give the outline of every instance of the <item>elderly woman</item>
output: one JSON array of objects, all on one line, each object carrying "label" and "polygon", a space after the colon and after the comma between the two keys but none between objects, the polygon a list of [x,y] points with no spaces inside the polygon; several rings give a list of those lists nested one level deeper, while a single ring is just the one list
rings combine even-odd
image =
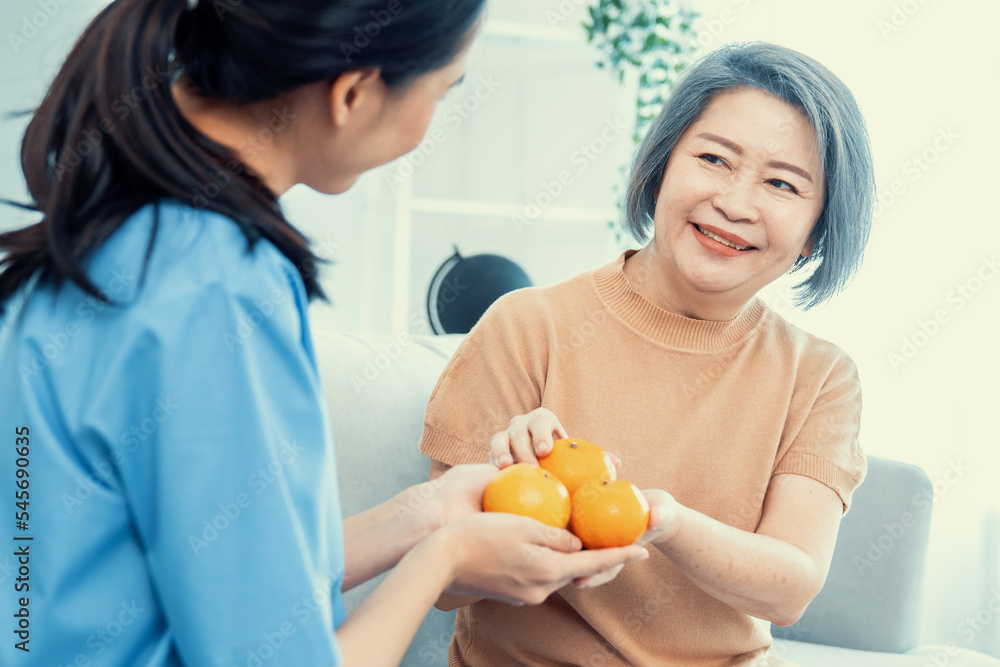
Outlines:
[{"label": "elderly woman", "polygon": [[866,460],[857,442],[862,394],[855,365],[842,350],[787,323],[754,295],[789,270],[814,269],[797,287],[799,302],[809,308],[842,289],[859,264],[871,222],[874,188],[869,142],[858,106],[845,85],[818,62],[786,48],[755,42],[710,53],[684,75],[639,149],[626,191],[624,215],[636,239],[650,242],[607,265],[550,287],[517,291],[498,301],[471,332],[439,381],[429,405],[420,449],[433,459],[432,476],[456,464],[494,459],[501,466],[547,454],[554,435],[587,438],[621,455],[627,478],[645,490],[652,508],[650,528],[641,541],[655,547],[647,561],[629,566],[610,584],[588,591],[595,578],[578,580],[533,609],[445,596],[439,607],[461,606],[450,652],[450,665],[763,665],[784,663],[770,653],[770,622],[785,626],[797,620],[824,583],[842,516],[865,473]]}]

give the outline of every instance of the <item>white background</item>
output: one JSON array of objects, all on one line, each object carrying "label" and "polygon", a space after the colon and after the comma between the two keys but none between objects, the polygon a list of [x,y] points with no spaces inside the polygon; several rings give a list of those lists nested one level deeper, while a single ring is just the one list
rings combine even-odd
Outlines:
[{"label": "white background", "polygon": [[[920,464],[937,487],[926,593],[925,640],[973,648],[1000,656],[1000,618],[995,617],[968,643],[957,626],[1000,592],[1000,474],[997,328],[1000,323],[1000,279],[986,262],[1000,255],[998,212],[1000,133],[997,129],[1000,3],[968,0],[797,2],[790,0],[693,0],[704,45],[709,48],[728,41],[763,39],[801,50],[827,65],[853,89],[869,123],[881,193],[900,192],[878,215],[862,271],[851,287],[830,304],[806,313],[787,308],[788,281],[763,295],[791,321],[847,349],[861,370],[865,398],[862,439],[868,453]],[[313,306],[316,325],[363,332],[426,331],[421,308],[431,274],[456,243],[465,255],[491,251],[518,260],[537,284],[547,284],[612,260],[620,248],[604,221],[540,221],[519,231],[508,216],[412,214],[412,234],[397,262],[398,187],[411,189],[414,197],[486,201],[522,208],[565,168],[573,172],[573,182],[554,204],[594,212],[613,206],[615,184],[631,150],[629,129],[582,171],[574,156],[581,146],[597,139],[608,120],[629,118],[633,93],[594,67],[595,56],[578,26],[587,14],[582,0],[563,2],[567,20],[550,27],[545,11],[558,11],[559,0],[492,0],[490,22],[517,22],[558,37],[577,30],[579,41],[510,38],[487,32],[475,46],[466,82],[443,101],[435,126],[443,140],[423,145],[412,175],[394,189],[390,181],[409,167],[400,161],[363,177],[349,193],[331,198],[296,187],[282,199],[291,220],[317,241],[321,253],[338,262],[323,277],[334,304]],[[8,38],[40,11],[36,0],[5,0],[0,7],[0,112],[35,106],[76,34],[103,3],[86,0],[64,0],[36,34],[15,49]],[[16,156],[25,119],[0,121],[0,195],[21,200],[25,194]],[[390,312],[390,302],[401,284],[410,306],[404,320]],[[0,208],[0,230],[23,224],[28,216]],[[978,290],[970,300],[958,297],[957,285]],[[915,169],[914,157],[926,153],[927,170]],[[486,95],[480,77],[499,85]],[[954,137],[950,144],[934,143],[943,132]],[[945,324],[926,325],[938,315]],[[893,352],[906,363],[891,363]]]}]

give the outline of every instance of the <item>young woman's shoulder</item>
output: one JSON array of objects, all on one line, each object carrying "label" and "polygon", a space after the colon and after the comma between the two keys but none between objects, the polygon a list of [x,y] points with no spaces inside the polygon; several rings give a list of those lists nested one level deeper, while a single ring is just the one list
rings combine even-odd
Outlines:
[{"label": "young woman's shoulder", "polygon": [[300,277],[293,264],[269,241],[260,238],[251,247],[246,236],[234,220],[213,211],[193,208],[170,199],[146,205],[129,217],[88,261],[87,271],[96,286],[117,302],[137,306],[155,307],[164,303],[194,296],[209,289],[258,298],[279,289],[282,293],[303,290]]}]

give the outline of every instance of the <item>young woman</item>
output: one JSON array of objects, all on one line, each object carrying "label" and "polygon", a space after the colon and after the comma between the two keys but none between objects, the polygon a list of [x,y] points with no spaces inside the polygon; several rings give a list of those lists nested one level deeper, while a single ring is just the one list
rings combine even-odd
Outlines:
[{"label": "young woman", "polygon": [[865,458],[857,442],[861,400],[856,366],[843,351],[788,324],[754,295],[785,272],[812,265],[815,271],[799,285],[801,303],[812,306],[837,293],[858,266],[871,222],[874,191],[870,149],[863,119],[849,90],[820,63],[788,49],[759,43],[727,47],[708,55],[686,73],[640,146],[626,191],[624,215],[636,238],[649,243],[608,265],[552,287],[517,291],[499,300],[472,331],[443,374],[428,408],[421,450],[434,459],[432,476],[455,464],[493,460],[501,466],[546,454],[554,435],[587,438],[621,455],[624,477],[645,488],[652,510],[650,529],[640,542],[655,545],[650,559],[597,590],[564,589],[536,608],[518,610],[496,602],[446,596],[439,605],[461,608],[450,653],[451,665],[539,664],[720,666],[782,664],[770,654],[770,623],[793,624],[825,582],[841,517],[865,472]]},{"label": "young woman", "polygon": [[[276,198],[297,182],[329,194],[345,191],[363,171],[404,154],[419,144],[438,100],[462,78],[467,49],[481,18],[483,0],[396,1],[178,0],[115,0],[85,29],[28,126],[22,149],[22,166],[40,223],[0,236],[0,373],[5,380],[0,415],[6,454],[0,458],[1,495],[19,503],[17,522],[3,521],[3,541],[19,550],[15,601],[5,593],[3,615],[17,627],[0,645],[2,665],[222,666],[277,665],[397,665],[424,615],[443,591],[479,595],[515,603],[537,603],[568,582],[648,555],[640,546],[589,554],[572,535],[520,517],[482,514],[480,498],[496,467],[472,465],[445,476],[418,517],[400,523],[392,501],[342,522],[332,446],[308,324],[306,303],[321,294],[308,242],[284,219]],[[393,567],[371,598],[345,619],[341,592]]]}]

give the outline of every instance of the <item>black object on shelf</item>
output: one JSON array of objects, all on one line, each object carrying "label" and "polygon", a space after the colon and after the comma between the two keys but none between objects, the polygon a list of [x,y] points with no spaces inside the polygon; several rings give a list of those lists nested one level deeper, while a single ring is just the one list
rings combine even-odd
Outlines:
[{"label": "black object on shelf", "polygon": [[454,254],[447,258],[437,270],[432,278],[427,297],[427,311],[431,329],[435,334],[458,333],[468,333],[490,306],[501,296],[511,291],[534,285],[521,266],[511,260],[497,255],[485,254],[463,257],[455,246]]}]

